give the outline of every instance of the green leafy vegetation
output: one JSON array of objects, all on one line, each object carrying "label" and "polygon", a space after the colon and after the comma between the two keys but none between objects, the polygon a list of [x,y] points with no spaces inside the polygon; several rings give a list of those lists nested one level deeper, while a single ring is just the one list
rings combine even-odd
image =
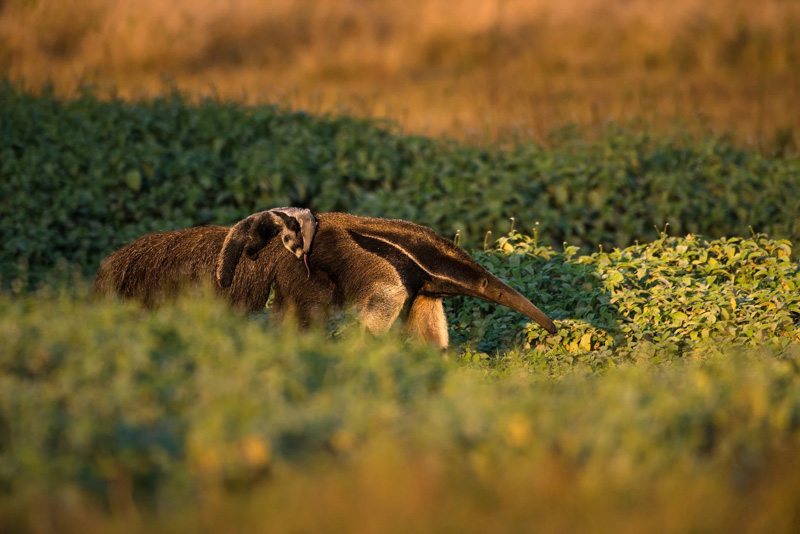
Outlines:
[{"label": "green leafy vegetation", "polygon": [[[490,518],[503,530],[539,523],[548,531],[592,525],[635,531],[660,516],[676,529],[764,526],[787,531],[798,523],[791,511],[800,497],[796,474],[800,426],[800,273],[787,242],[755,236],[751,239],[660,238],[650,244],[578,257],[574,248],[561,253],[514,232],[477,257],[559,320],[560,334],[548,337],[513,313],[472,300],[454,299],[448,311],[455,344],[446,360],[436,351],[388,337],[378,339],[351,328],[333,337],[324,332],[301,333],[274,327],[259,316],[247,320],[202,293],[148,313],[131,303],[91,299],[72,289],[0,297],[0,503],[0,517],[23,530],[31,526],[25,511],[40,507],[72,529],[115,530],[107,511],[122,519],[137,509],[166,531],[229,528],[230,523],[281,529],[367,528],[374,520],[378,531],[452,527],[479,532]],[[714,500],[711,511],[693,500]],[[312,506],[318,514],[299,512]],[[386,520],[399,513],[398,524]]]},{"label": "green leafy vegetation", "polygon": [[[738,149],[722,139],[660,138],[611,129],[591,143],[565,130],[550,148],[528,145],[480,148],[400,134],[375,122],[208,101],[192,106],[179,95],[136,103],[98,100],[90,91],[72,102],[34,95],[0,84],[0,265],[5,291],[0,292],[0,531],[22,532],[371,531],[375,532],[600,531],[629,532],[721,531],[796,532],[800,523],[800,269],[792,243],[800,236],[797,157],[768,158]],[[330,331],[299,332],[272,323],[268,315],[238,316],[207,290],[147,312],[133,303],[93,298],[85,282],[105,254],[144,233],[208,223],[229,224],[250,213],[280,204],[406,218],[461,236],[478,261],[525,295],[558,323],[553,337],[511,310],[466,297],[446,301],[452,344],[446,355],[400,338],[398,331],[376,339],[345,320]],[[507,231],[511,214],[518,230]]]},{"label": "green leafy vegetation", "polygon": [[180,95],[139,102],[101,101],[87,90],[81,98],[64,102],[47,93],[36,96],[5,82],[0,87],[0,272],[5,286],[18,277],[36,285],[61,261],[74,265],[90,276],[107,253],[145,233],[205,224],[230,224],[255,211],[282,205],[304,206],[321,212],[339,211],[412,220],[450,236],[460,230],[464,247],[478,247],[489,229],[497,236],[508,232],[508,217],[515,216],[517,228],[528,234],[537,221],[542,244],[578,246],[584,253],[601,245],[607,249],[655,240],[666,222],[674,234],[696,233],[712,237],[751,235],[751,229],[795,241],[800,237],[800,203],[787,201],[799,197],[800,158],[765,157],[737,148],[722,138],[701,140],[656,137],[609,128],[599,141],[585,141],[568,129],[554,135],[551,149],[529,144],[505,148],[480,148],[402,134],[385,124],[345,117],[316,117],[271,106],[252,107],[209,100],[193,106]]},{"label": "green leafy vegetation", "polygon": [[480,341],[476,349],[492,351],[521,344],[538,350],[552,358],[563,357],[585,361],[598,365],[623,357],[649,357],[665,351],[677,353],[699,342],[722,338],[739,345],[773,344],[779,351],[796,340],[800,313],[800,274],[792,256],[791,242],[784,240],[775,241],[759,234],[750,239],[726,238],[711,241],[692,235],[682,238],[670,237],[665,234],[650,244],[578,256],[576,246],[558,253],[527,236],[514,233],[498,241],[498,248],[474,255],[497,276],[510,281],[552,318],[560,321],[561,332],[551,337],[533,323],[526,326],[525,318],[506,308],[473,299],[453,299],[448,311],[454,319],[456,339],[469,345],[470,336]]}]

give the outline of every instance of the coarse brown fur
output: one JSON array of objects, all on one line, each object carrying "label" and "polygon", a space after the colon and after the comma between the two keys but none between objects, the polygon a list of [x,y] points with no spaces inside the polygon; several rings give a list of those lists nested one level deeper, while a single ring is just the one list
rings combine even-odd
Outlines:
[{"label": "coarse brown fur", "polygon": [[[148,308],[162,300],[176,296],[184,287],[207,283],[223,289],[237,308],[247,311],[262,309],[267,301],[274,272],[274,257],[286,255],[304,263],[316,230],[316,220],[310,210],[299,208],[276,208],[251,215],[231,227],[207,226],[146,235],[111,254],[102,264],[95,279],[96,293],[115,293],[123,297],[141,300]],[[244,252],[249,261],[239,262]]]},{"label": "coarse brown fur", "polygon": [[358,311],[360,322],[374,333],[384,332],[393,324],[403,310],[407,308],[406,331],[437,346],[446,347],[448,343],[446,320],[441,302],[445,296],[468,295],[508,306],[533,319],[551,333],[557,331],[553,322],[520,294],[490,273],[461,248],[428,228],[406,221],[362,217],[341,213],[317,214],[318,227],[310,260],[311,279],[317,282],[313,287],[307,284],[304,268],[285,256],[276,257],[274,288],[276,309],[303,309],[304,303],[297,300],[311,301],[316,310],[326,310],[332,307],[353,306]]},{"label": "coarse brown fur", "polygon": [[[551,333],[556,331],[556,325],[523,296],[498,279],[452,242],[428,228],[406,221],[361,217],[341,213],[317,214],[317,228],[309,263],[310,273],[295,256],[286,253],[279,239],[270,239],[255,259],[242,252],[245,247],[237,247],[238,255],[227,254],[226,263],[236,266],[230,286],[221,288],[236,308],[251,312],[263,308],[272,288],[275,296],[273,308],[278,315],[294,317],[301,325],[324,321],[334,308],[354,307],[362,324],[373,333],[385,332],[406,311],[406,332],[442,348],[448,345],[446,321],[441,299],[448,296],[469,295],[508,306],[533,319]],[[98,291],[109,287],[123,296],[138,298],[151,305],[157,297],[172,296],[180,289],[181,283],[220,279],[216,271],[223,245],[231,229],[223,227],[202,227],[145,236],[112,254],[101,268],[96,281]]]},{"label": "coarse brown fur", "polygon": [[[209,283],[216,287],[215,278],[219,255],[230,228],[221,226],[204,226],[162,233],[148,234],[114,252],[102,263],[95,280],[95,291],[100,294],[114,294],[142,301],[145,306],[150,307],[164,300],[173,298],[187,286]],[[263,252],[259,259],[240,262],[229,288],[224,292],[238,309],[249,312],[261,309],[265,306],[274,274],[274,263],[269,260],[270,252]],[[278,243],[279,250],[273,251],[278,253],[286,251]]]}]

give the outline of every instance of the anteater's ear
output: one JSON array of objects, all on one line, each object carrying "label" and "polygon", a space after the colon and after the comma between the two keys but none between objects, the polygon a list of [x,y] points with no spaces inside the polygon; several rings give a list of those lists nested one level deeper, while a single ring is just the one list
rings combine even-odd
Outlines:
[{"label": "anteater's ear", "polygon": [[274,209],[269,211],[270,214],[277,217],[276,221],[280,221],[284,227],[288,228],[292,231],[299,232],[300,228],[298,221],[293,217],[285,213],[280,209]]},{"label": "anteater's ear", "polygon": [[252,215],[241,221],[231,228],[224,241],[217,263],[216,278],[219,285],[223,288],[231,287],[236,267],[241,257],[243,251],[253,260],[257,259],[258,253],[268,242],[285,228],[285,223],[282,218],[269,211],[264,211]]}]

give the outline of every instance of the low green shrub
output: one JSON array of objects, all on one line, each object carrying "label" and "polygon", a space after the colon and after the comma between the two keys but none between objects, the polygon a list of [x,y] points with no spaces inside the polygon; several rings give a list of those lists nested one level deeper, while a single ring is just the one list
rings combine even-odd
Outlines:
[{"label": "low green shrub", "polygon": [[[213,102],[190,105],[180,95],[145,102],[99,101],[92,93],[65,103],[48,94],[34,96],[5,83],[0,92],[0,275],[18,291],[0,293],[0,531],[107,532],[229,530],[474,531],[503,530],[582,531],[797,530],[800,428],[800,272],[790,240],[800,236],[797,194],[798,159],[764,157],[736,149],[723,140],[658,140],[612,129],[597,143],[567,136],[553,147],[477,148],[401,135],[372,122]],[[488,227],[498,235],[510,214],[524,231],[540,220],[533,238],[514,231],[474,256],[556,320],[560,332],[552,337],[514,311],[465,297],[447,301],[452,347],[446,356],[391,335],[375,339],[346,324],[332,332],[299,332],[275,326],[262,314],[246,319],[205,293],[148,312],[131,303],[93,299],[69,266],[91,273],[104,254],[146,232],[207,223],[228,224],[249,213],[280,204],[412,219],[446,234],[460,228],[465,246],[476,246]],[[668,220],[673,233],[708,235],[671,237],[652,228]],[[150,521],[127,523],[138,511]]]},{"label": "low green shrub", "polygon": [[[561,507],[583,498],[582,510],[599,513],[594,504],[604,501],[622,522],[631,503],[648,509],[658,502],[664,517],[680,517],[679,525],[711,520],[710,529],[731,519],[714,509],[687,515],[685,492],[743,511],[731,483],[749,487],[763,479],[788,493],[771,496],[767,524],[792,518],[774,514],[779,503],[796,501],[800,488],[788,485],[794,473],[777,451],[796,454],[800,429],[800,345],[737,347],[701,342],[678,353],[655,343],[651,354],[634,360],[623,356],[599,375],[585,359],[570,360],[557,348],[542,358],[535,349],[504,356],[503,365],[462,354],[449,361],[433,350],[402,343],[390,337],[346,336],[333,340],[322,334],[273,330],[230,313],[218,302],[192,298],[152,313],[112,302],[88,303],[80,298],[0,297],[0,334],[5,342],[0,357],[0,525],[6,511],[23,510],[12,523],[21,529],[39,514],[67,514],[55,522],[68,531],[88,528],[74,512],[101,509],[124,515],[133,507],[162,521],[188,515],[213,530],[242,521],[275,528],[313,517],[311,530],[328,527],[329,512],[349,525],[360,525],[371,513],[383,532],[393,514],[379,503],[394,502],[413,511],[419,491],[436,498],[437,507],[420,509],[418,520],[434,517],[441,525],[468,524],[476,514],[507,525],[522,517],[547,522],[564,519]],[[231,500],[251,502],[254,508],[223,507],[206,516],[203,508]],[[308,505],[321,506],[319,514],[301,513]],[[652,486],[658,480],[672,480],[675,486]],[[496,495],[493,507],[478,504]],[[325,513],[330,500],[343,504]],[[466,501],[478,507],[458,512]],[[115,530],[101,520],[99,531]],[[74,492],[90,496],[75,501]]]},{"label": "low green shrub", "polygon": [[[123,483],[135,501],[185,500],[206,484],[224,490],[249,487],[277,466],[310,466],[319,458],[346,458],[382,440],[464,462],[478,454],[491,464],[512,453],[534,463],[554,449],[586,472],[602,471],[609,462],[638,479],[684,461],[729,465],[743,448],[758,456],[800,434],[800,270],[790,258],[789,243],[765,238],[715,240],[662,237],[653,244],[577,258],[574,248],[560,254],[528,237],[513,233],[478,258],[540,304],[560,325],[559,335],[548,336],[516,315],[476,301],[456,300],[449,308],[454,345],[449,362],[434,350],[388,338],[374,338],[352,328],[336,335],[265,326],[262,314],[248,320],[208,297],[191,297],[148,313],[134,304],[49,292],[0,297],[0,491],[10,495],[28,487],[77,487],[110,500],[109,489]],[[491,347],[493,354],[476,350],[475,344]]]},{"label": "low green shrub", "polygon": [[649,357],[669,351],[679,354],[692,345],[707,341],[711,347],[720,338],[739,345],[773,344],[778,351],[800,340],[800,270],[792,258],[792,244],[786,240],[772,240],[761,234],[748,239],[730,238],[709,241],[699,236],[671,237],[664,234],[652,243],[578,257],[576,246],[559,253],[528,236],[514,233],[499,240],[496,248],[475,254],[476,259],[498,276],[508,281],[558,323],[560,330],[554,337],[510,309],[473,299],[461,298],[447,302],[454,340],[477,354],[523,346],[547,358],[586,361],[599,366],[624,358]]}]

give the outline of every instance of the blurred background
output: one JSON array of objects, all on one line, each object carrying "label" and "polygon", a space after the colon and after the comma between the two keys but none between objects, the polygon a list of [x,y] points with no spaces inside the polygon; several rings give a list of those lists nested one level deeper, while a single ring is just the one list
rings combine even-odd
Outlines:
[{"label": "blurred background", "polygon": [[177,87],[195,97],[214,96],[251,103],[276,102],[314,112],[329,111],[396,119],[407,132],[479,141],[525,138],[545,142],[549,131],[570,124],[590,129],[609,120],[661,128],[677,126],[697,132],[730,133],[742,144],[756,145],[794,136],[800,121],[800,3],[795,0],[299,0],[171,0],[0,0],[0,70],[9,78],[34,89],[50,82],[59,94],[69,95],[82,85],[94,84],[99,91],[131,98],[150,96]]}]

